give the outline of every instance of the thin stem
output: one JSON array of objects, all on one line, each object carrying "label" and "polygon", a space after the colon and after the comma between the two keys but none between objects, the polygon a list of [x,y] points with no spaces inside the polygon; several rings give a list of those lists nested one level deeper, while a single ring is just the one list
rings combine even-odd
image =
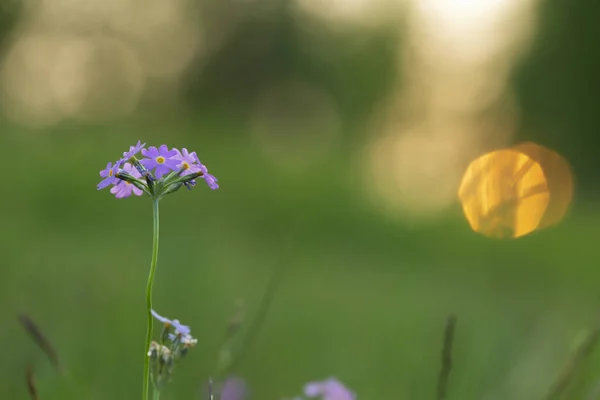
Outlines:
[{"label": "thin stem", "polygon": [[155,388],[153,390],[153,400],[159,400],[160,396],[160,391]]},{"label": "thin stem", "polygon": [[[158,256],[159,236],[159,198],[153,198],[153,244],[151,264],[147,284],[146,292],[147,314],[147,330],[145,347],[144,352],[144,366],[143,389],[142,400],[148,400],[149,386],[149,364],[150,360],[147,354],[150,347],[153,334],[153,317],[151,312],[152,308],[152,291]],[[154,389],[154,400],[158,399],[159,393]]]},{"label": "thin stem", "polygon": [[[224,377],[229,375],[240,363],[250,348],[261,327],[264,323],[284,276],[289,263],[286,259],[279,265],[275,266],[272,273],[266,289],[261,301],[257,312],[250,324],[248,330],[242,340],[239,352],[225,370],[226,371],[218,371],[219,373],[223,372]],[[284,248],[283,257],[287,258],[290,246],[292,241],[288,240]]]},{"label": "thin stem", "polygon": [[449,376],[452,368],[452,349],[454,341],[454,337],[456,326],[456,318],[454,315],[450,315],[447,320],[444,335],[442,353],[441,362],[442,360],[442,367],[438,377],[437,394],[437,399],[442,400],[446,399]]},{"label": "thin stem", "polygon": [[567,362],[563,369],[554,382],[548,393],[544,398],[544,400],[550,400],[563,398],[576,374],[578,372],[586,358],[591,354],[595,346],[600,339],[600,329],[594,329],[587,333],[584,339],[578,346]]}]

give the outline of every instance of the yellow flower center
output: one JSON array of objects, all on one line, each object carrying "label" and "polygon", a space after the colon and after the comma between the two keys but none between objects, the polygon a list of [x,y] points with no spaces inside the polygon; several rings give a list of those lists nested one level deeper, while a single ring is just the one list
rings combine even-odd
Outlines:
[{"label": "yellow flower center", "polygon": [[113,175],[113,170],[111,170],[113,169],[109,170],[108,175],[110,177],[114,176]]},{"label": "yellow flower center", "polygon": [[165,158],[161,156],[160,156],[156,158],[156,162],[159,164],[163,164],[165,162]]},{"label": "yellow flower center", "polygon": [[189,169],[190,166],[187,162],[183,162],[183,164],[182,168],[185,170]]}]

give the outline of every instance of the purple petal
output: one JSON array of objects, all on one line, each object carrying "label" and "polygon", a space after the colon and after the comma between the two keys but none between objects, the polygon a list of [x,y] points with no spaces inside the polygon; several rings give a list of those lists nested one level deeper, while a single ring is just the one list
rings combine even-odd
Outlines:
[{"label": "purple petal", "polygon": [[169,151],[167,145],[164,144],[160,146],[158,151],[160,155],[161,155],[166,158],[171,158],[177,155],[179,150],[175,149]]},{"label": "purple petal", "polygon": [[188,166],[186,170],[184,170],[181,174],[181,176],[190,175],[188,174],[196,173],[201,171],[201,169],[198,165],[187,163],[186,161],[182,161],[181,163],[177,165],[177,169],[181,169],[182,168],[186,165]]},{"label": "purple petal", "polygon": [[312,382],[305,385],[304,390],[305,395],[309,397],[315,397],[323,394],[323,384],[319,382]]},{"label": "purple petal", "polygon": [[135,186],[134,184],[132,190],[134,195],[138,196],[142,196],[143,195],[143,191]]},{"label": "purple petal", "polygon": [[141,159],[140,162],[146,169],[151,170],[156,167],[157,163],[155,159],[153,158],[143,158],[145,159]]},{"label": "purple petal", "polygon": [[153,146],[146,149],[142,150],[142,155],[149,158],[156,158],[158,155],[159,157],[159,152],[157,148]]},{"label": "purple petal", "polygon": [[110,173],[110,171],[112,167],[112,164],[113,163],[109,162],[104,170],[100,171],[100,176],[104,178],[108,177]]},{"label": "purple petal", "polygon": [[131,190],[127,187],[130,186],[126,182],[122,181],[121,182],[112,188],[111,188],[110,192],[114,194],[116,198],[125,198],[130,196],[131,192]]},{"label": "purple petal", "polygon": [[198,160],[198,165],[201,171],[205,174],[209,173],[208,172],[208,171],[207,167]]},{"label": "purple petal", "polygon": [[167,158],[162,165],[164,165],[168,167],[169,169],[173,170],[177,170],[179,165],[181,161],[176,159],[171,158]]},{"label": "purple petal", "polygon": [[156,311],[152,309],[151,312],[151,313],[154,317],[155,318],[161,322],[166,324],[167,323],[172,323],[170,322],[172,321],[165,317],[163,317],[156,312]]},{"label": "purple petal", "polygon": [[157,164],[155,171],[155,175],[157,179],[159,179],[164,175],[170,172],[172,170],[163,164]]},{"label": "purple petal", "polygon": [[97,186],[97,190],[99,190],[103,189],[107,187],[111,184],[117,179],[112,176],[110,176],[101,181]]},{"label": "purple petal", "polygon": [[210,189],[215,190],[219,188],[219,186],[217,182],[218,181],[213,175],[209,174],[205,174],[202,178],[204,178],[206,182]]},{"label": "purple petal", "polygon": [[191,333],[191,329],[189,326],[181,324],[178,319],[176,319],[171,321],[174,328],[175,328],[176,332],[184,336],[188,335]]},{"label": "purple petal", "polygon": [[181,154],[177,157],[176,158],[180,160],[184,161],[190,164],[192,164],[199,163],[198,156],[197,158],[196,152],[189,153],[187,149],[183,147]]},{"label": "purple petal", "polygon": [[139,172],[132,164],[128,163],[127,163],[123,166],[123,170],[131,175],[135,178],[141,178],[141,174]]},{"label": "purple petal", "polygon": [[158,314],[158,313],[153,310],[151,310],[152,315],[158,320],[163,323],[171,325],[175,328],[176,332],[184,336],[190,334],[191,330],[189,326],[181,324],[177,319],[173,320],[171,320]]}]

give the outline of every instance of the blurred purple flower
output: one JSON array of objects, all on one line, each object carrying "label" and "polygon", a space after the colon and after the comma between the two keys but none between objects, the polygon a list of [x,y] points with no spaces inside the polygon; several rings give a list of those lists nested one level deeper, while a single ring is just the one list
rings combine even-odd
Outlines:
[{"label": "blurred purple flower", "polygon": [[167,146],[163,144],[158,149],[153,146],[142,150],[142,155],[149,158],[146,158],[139,161],[149,170],[156,168],[154,173],[156,178],[159,179],[164,175],[174,170],[177,170],[181,161],[175,158],[179,152],[177,149],[168,150]]},{"label": "blurred purple flower", "polygon": [[138,140],[137,144],[133,146],[130,146],[129,151],[123,153],[123,159],[126,160],[134,156],[145,148],[145,143],[143,144],[142,145],[140,140]]},{"label": "blurred purple flower", "polygon": [[[123,180],[119,180],[119,181],[110,191],[117,198],[125,198],[131,196],[132,193],[137,196],[141,196],[144,192],[131,183]],[[123,171],[129,174],[135,178],[141,178],[140,174],[131,164],[127,163],[123,165]]]},{"label": "blurred purple flower", "polygon": [[155,310],[151,310],[152,315],[158,320],[163,323],[167,326],[173,326],[177,334],[180,334],[185,337],[189,336],[191,332],[191,327],[181,324],[178,319],[171,320],[158,314]]},{"label": "blurred purple flower", "polygon": [[222,387],[220,399],[223,400],[245,400],[248,396],[248,389],[246,384],[244,380],[240,378],[234,377],[229,377],[225,382]]},{"label": "blurred purple flower", "polygon": [[100,176],[104,179],[97,185],[97,189],[99,190],[103,189],[116,182],[119,181],[115,176],[118,171],[119,166],[117,162],[114,167],[110,161],[104,170],[100,171]]},{"label": "blurred purple flower", "polygon": [[311,382],[304,386],[305,395],[308,397],[321,397],[322,400],[356,400],[356,394],[346,388],[341,382],[334,378],[330,378],[321,382]]}]

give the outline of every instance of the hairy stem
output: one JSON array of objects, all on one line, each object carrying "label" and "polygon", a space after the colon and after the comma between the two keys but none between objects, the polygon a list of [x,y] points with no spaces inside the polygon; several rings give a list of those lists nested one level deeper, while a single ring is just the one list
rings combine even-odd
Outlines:
[{"label": "hairy stem", "polygon": [[[149,388],[149,365],[150,360],[147,354],[148,353],[153,335],[153,317],[151,312],[152,308],[152,291],[158,256],[159,236],[159,198],[153,198],[153,241],[151,265],[148,277],[146,292],[147,314],[147,326],[146,341],[144,351],[144,365],[143,388],[142,400],[148,400]],[[153,398],[158,399],[159,393],[155,389]]]}]

